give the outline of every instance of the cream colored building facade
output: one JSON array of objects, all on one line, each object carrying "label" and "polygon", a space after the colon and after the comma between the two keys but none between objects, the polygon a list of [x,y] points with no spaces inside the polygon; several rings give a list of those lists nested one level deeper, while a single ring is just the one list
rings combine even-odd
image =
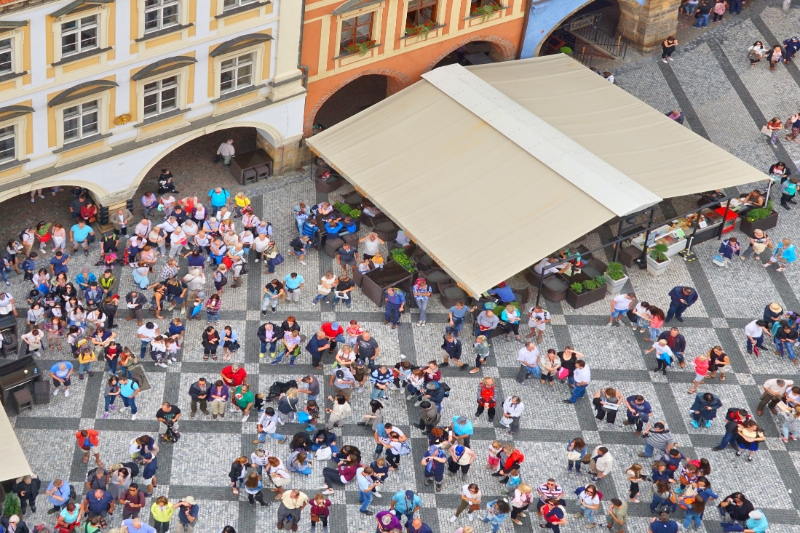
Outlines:
[{"label": "cream colored building facade", "polygon": [[130,198],[152,165],[171,151],[190,140],[223,128],[255,126],[259,144],[273,157],[275,172],[297,164],[306,95],[298,60],[303,3],[294,0],[23,0],[0,5],[0,201],[37,188],[59,185],[79,185],[88,188],[105,207]]}]

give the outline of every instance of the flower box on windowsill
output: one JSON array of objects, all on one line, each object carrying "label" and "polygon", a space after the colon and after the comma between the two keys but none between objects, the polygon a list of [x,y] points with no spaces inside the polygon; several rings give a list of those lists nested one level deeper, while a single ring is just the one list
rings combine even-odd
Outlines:
[{"label": "flower box on windowsill", "polygon": [[340,55],[333,57],[334,60],[338,61],[338,66],[344,66],[356,62],[374,57],[377,53],[377,48],[383,45],[380,43],[376,43],[368,49],[366,51],[363,55],[358,52],[348,52],[342,51]]},{"label": "flower box on windowsill", "polygon": [[418,43],[427,41],[428,39],[437,37],[440,29],[446,26],[441,24],[437,24],[430,27],[427,34],[417,33],[407,33],[400,37],[401,42],[403,47]]},{"label": "flower box on windowsill", "polygon": [[497,4],[497,9],[487,16],[487,15],[481,13],[471,14],[463,19],[468,22],[469,27],[473,26],[478,25],[488,21],[497,19],[502,16],[501,12],[509,7]]}]

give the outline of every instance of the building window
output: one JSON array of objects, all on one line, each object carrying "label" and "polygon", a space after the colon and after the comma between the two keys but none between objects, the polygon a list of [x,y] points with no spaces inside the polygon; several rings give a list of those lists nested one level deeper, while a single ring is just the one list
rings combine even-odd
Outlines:
[{"label": "building window", "polygon": [[149,83],[144,85],[144,114],[145,118],[158,115],[178,108],[178,76],[173,76],[157,81]]},{"label": "building window", "polygon": [[224,0],[223,5],[223,11],[227,11],[233,9],[246,5],[253,4],[259,0]]},{"label": "building window", "polygon": [[406,27],[414,27],[427,23],[436,24],[438,0],[410,0],[408,7]]},{"label": "building window", "polygon": [[0,41],[0,74],[7,74],[13,72],[13,62],[12,39],[4,39]]},{"label": "building window", "polygon": [[98,48],[98,16],[93,15],[61,24],[62,55],[64,57],[80,53],[89,50]]},{"label": "building window", "polygon": [[250,53],[222,61],[221,63],[220,94],[223,94],[253,85],[253,74],[254,54]]},{"label": "building window", "polygon": [[145,0],[145,33],[156,31],[179,24],[179,0]]},{"label": "building window", "polygon": [[65,108],[63,112],[63,121],[64,143],[72,142],[95,135],[99,133],[99,105],[97,99],[77,105]]},{"label": "building window", "polygon": [[371,40],[373,20],[373,13],[369,13],[343,20],[342,22],[340,48],[342,52],[349,46],[355,45],[359,43]]},{"label": "building window", "polygon": [[0,163],[16,160],[16,130],[14,126],[11,126],[0,128]]}]

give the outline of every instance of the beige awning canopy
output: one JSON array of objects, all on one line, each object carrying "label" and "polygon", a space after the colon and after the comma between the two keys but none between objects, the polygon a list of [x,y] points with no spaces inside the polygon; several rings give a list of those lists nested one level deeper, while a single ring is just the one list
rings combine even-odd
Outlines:
[{"label": "beige awning canopy", "polygon": [[308,140],[312,149],[400,226],[464,288],[476,296],[616,216],[640,211],[664,199],[765,180],[764,174],[678,124],[651,107],[566,56],[558,55],[474,67],[448,66],[428,72],[421,81]]},{"label": "beige awning canopy", "polygon": [[0,481],[4,481],[19,478],[32,473],[24,453],[21,447],[4,409],[0,405]]}]

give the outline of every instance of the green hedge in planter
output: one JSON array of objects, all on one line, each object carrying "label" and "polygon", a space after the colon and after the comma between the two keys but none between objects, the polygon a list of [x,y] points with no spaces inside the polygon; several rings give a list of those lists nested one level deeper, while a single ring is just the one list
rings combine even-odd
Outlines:
[{"label": "green hedge in planter", "polygon": [[401,266],[406,270],[412,274],[416,269],[415,264],[408,256],[403,248],[395,248],[391,250],[390,254],[395,262]]}]

